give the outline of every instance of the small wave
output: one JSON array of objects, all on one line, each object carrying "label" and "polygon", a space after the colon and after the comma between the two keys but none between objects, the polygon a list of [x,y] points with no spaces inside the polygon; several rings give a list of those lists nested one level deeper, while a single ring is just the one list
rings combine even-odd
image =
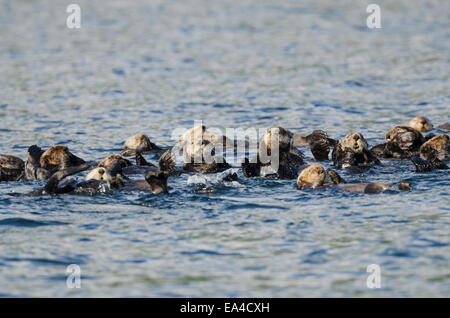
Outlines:
[{"label": "small wave", "polygon": [[0,220],[0,226],[6,226],[27,227],[37,227],[41,226],[60,225],[64,225],[69,224],[64,222],[47,220],[48,221],[38,221],[30,219],[20,218],[6,218],[8,219],[4,219]]}]

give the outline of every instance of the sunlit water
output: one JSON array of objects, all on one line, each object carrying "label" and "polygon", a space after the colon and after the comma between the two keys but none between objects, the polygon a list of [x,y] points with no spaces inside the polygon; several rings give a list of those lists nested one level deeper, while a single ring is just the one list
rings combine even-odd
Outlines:
[{"label": "sunlit water", "polygon": [[[44,148],[59,143],[68,145],[74,153],[86,159],[98,160],[121,150],[125,138],[142,131],[159,145],[172,146],[172,130],[180,127],[191,128],[194,119],[215,127],[262,128],[277,124],[302,134],[321,128],[337,139],[352,131],[361,131],[372,145],[381,142],[387,130],[417,115],[427,115],[435,125],[450,121],[450,1],[376,1],[381,7],[382,29],[371,30],[366,27],[366,7],[371,1],[161,1],[77,1],[82,10],[82,29],[66,28],[66,1],[1,0],[0,9],[0,153],[26,157],[27,146],[36,143]],[[25,198],[6,196],[10,192],[26,192],[44,184],[39,182],[0,183],[0,295],[5,296],[232,296],[271,296],[275,297],[342,296],[373,297],[386,296],[450,296],[449,177],[447,170],[417,175],[409,162],[384,162],[392,167],[372,169],[368,174],[352,176],[342,173],[349,182],[381,180],[390,184],[408,180],[415,190],[408,192],[393,191],[378,195],[352,194],[331,189],[296,191],[295,180],[245,179],[240,172],[237,183],[212,183],[213,194],[195,194],[188,175],[169,179],[170,195],[153,196],[145,193],[106,193],[95,195],[66,195]],[[82,272],[81,289],[68,289],[66,266],[78,263]],[[381,266],[381,289],[369,289],[366,285],[368,264]],[[309,150],[304,148],[308,161],[313,162]],[[157,157],[146,157],[156,163]]]}]

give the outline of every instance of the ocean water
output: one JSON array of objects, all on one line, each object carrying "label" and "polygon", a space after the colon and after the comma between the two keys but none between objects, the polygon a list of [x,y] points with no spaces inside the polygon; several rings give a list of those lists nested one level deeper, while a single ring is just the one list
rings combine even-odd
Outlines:
[{"label": "ocean water", "polygon": [[[26,159],[26,149],[33,143],[45,148],[55,144],[67,144],[75,154],[94,161],[121,150],[124,140],[135,133],[146,133],[157,144],[168,147],[174,144],[173,130],[192,127],[194,120],[202,120],[207,127],[263,128],[278,124],[300,134],[323,128],[335,139],[357,130],[363,134],[372,146],[383,141],[386,130],[424,114],[436,125],[450,121],[450,1],[377,1],[381,8],[381,29],[366,28],[366,6],[373,1],[288,1],[248,0],[123,1],[77,0],[81,8],[81,29],[66,28],[66,2],[56,1],[0,0],[0,154],[11,154]],[[450,297],[450,186],[448,170],[417,174],[409,161],[383,162],[388,166],[360,175],[341,174],[349,182],[383,181],[392,184],[408,180],[414,189],[409,192],[392,191],[377,195],[347,193],[331,189],[298,191],[293,180],[245,179],[240,172],[237,182],[207,182],[213,193],[199,194],[192,191],[202,177],[185,175],[169,179],[170,195],[155,196],[144,193],[107,192],[94,195],[73,194],[27,198],[7,196],[11,192],[26,192],[43,185],[40,181],[0,183],[0,296],[93,297],[97,296],[186,297]],[[68,289],[66,267],[74,263],[81,267],[81,289]],[[381,271],[381,289],[371,289],[366,286],[369,264],[379,264]],[[302,148],[309,162],[314,162],[308,148]],[[145,156],[156,163],[157,156]]]}]

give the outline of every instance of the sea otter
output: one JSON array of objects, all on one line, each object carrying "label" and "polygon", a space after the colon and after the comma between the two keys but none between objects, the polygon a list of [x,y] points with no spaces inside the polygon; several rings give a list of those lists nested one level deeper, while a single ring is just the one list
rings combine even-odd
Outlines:
[{"label": "sea otter", "polygon": [[419,150],[422,145],[425,141],[425,139],[421,133],[421,132],[413,128],[406,126],[397,126],[387,132],[386,137],[386,143],[381,144],[374,146],[371,150],[377,157],[381,158],[408,159],[414,156],[419,154]]},{"label": "sea otter", "polygon": [[98,167],[91,171],[86,177],[86,182],[93,182],[98,181],[98,186],[105,182],[109,185],[111,189],[117,189],[123,191],[137,191],[150,192],[154,194],[168,193],[168,187],[167,185],[168,173],[158,170],[149,170],[145,175],[145,180],[131,180],[125,177],[124,177],[120,160],[115,161],[110,164],[108,168]]},{"label": "sea otter", "polygon": [[56,171],[70,167],[75,167],[86,163],[84,160],[76,156],[69,151],[68,147],[60,145],[53,146],[46,151],[35,145],[29,147],[28,152],[28,159],[25,165],[25,180],[46,180]]},{"label": "sea otter", "polygon": [[[160,158],[158,163],[161,170],[169,172],[171,174],[178,174],[183,171],[210,174],[224,171],[232,167],[226,161],[224,157],[215,155],[217,146],[223,141],[221,137],[207,133],[205,125],[198,125],[185,132],[179,139],[175,147],[166,151]],[[181,171],[175,169],[176,165],[176,157],[181,154],[183,155],[183,161]],[[209,140],[219,140],[219,143],[214,143]]]},{"label": "sea otter", "polygon": [[[326,186],[331,184],[335,184],[346,183],[336,172],[332,171],[327,173],[324,167],[318,164],[312,164],[306,168],[301,171],[297,178],[296,186],[299,190],[305,187],[309,187],[316,188]],[[327,179],[330,178],[331,182]]]},{"label": "sea otter", "polygon": [[122,156],[128,157],[133,156],[138,152],[142,154],[147,154],[151,152],[158,152],[162,151],[160,147],[151,142],[149,137],[144,134],[137,134],[130,137],[125,141],[124,147],[122,152]]},{"label": "sea otter", "polygon": [[445,170],[449,169],[446,163],[450,160],[450,146],[449,135],[444,134],[434,137],[425,143],[420,147],[420,156],[414,156],[410,158],[416,168],[416,172],[428,172],[434,169],[438,169]]},{"label": "sea otter", "polygon": [[422,133],[425,132],[427,132],[433,129],[433,126],[429,120],[425,117],[421,116],[418,116],[414,118],[409,122],[409,127],[410,127]]},{"label": "sea otter", "polygon": [[432,138],[423,144],[421,146],[419,150],[420,154],[420,157],[426,160],[431,160],[435,158],[441,161],[445,162],[450,160],[450,137],[446,134],[442,134]]},{"label": "sea otter", "polygon": [[329,158],[330,147],[335,147],[337,143],[334,139],[328,137],[328,135],[325,131],[321,130],[315,130],[310,134],[306,136],[294,134],[293,143],[295,147],[306,146],[310,146],[311,153],[312,153],[316,161],[327,161]]},{"label": "sea otter", "polygon": [[119,162],[124,173],[126,175],[145,174],[149,170],[156,169],[156,166],[151,163],[147,162],[140,152],[135,152],[135,165],[129,160],[124,158],[118,154],[113,154],[108,156],[100,162],[97,166],[102,167],[108,168],[111,164],[117,161]]},{"label": "sea otter", "polygon": [[5,155],[0,157],[0,181],[18,181],[24,177],[24,170],[25,164],[23,160],[17,157],[9,155]]},{"label": "sea otter", "polygon": [[[57,194],[70,193],[76,191],[80,192],[93,191],[98,191],[104,185],[111,189],[116,189],[126,191],[139,191],[150,192],[154,194],[168,193],[167,182],[167,174],[160,171],[149,171],[145,176],[145,180],[141,181],[127,180],[121,175],[121,163],[118,160],[110,165],[110,169],[102,167],[98,167],[89,172],[84,181],[72,179],[60,182],[67,177],[92,168],[87,164],[82,164],[78,166],[63,168],[53,173],[48,180],[46,185],[31,192],[26,194],[14,193],[10,193],[7,195],[16,196],[39,196],[44,194],[48,194],[52,195]],[[115,172],[119,173],[112,175]]]},{"label": "sea otter", "polygon": [[280,179],[294,179],[297,177],[299,169],[305,164],[304,160],[304,156],[298,149],[293,146],[293,134],[287,129],[277,126],[268,129],[260,141],[257,156],[251,160],[246,157],[241,165],[243,173],[245,177],[252,177],[261,176],[276,177]]},{"label": "sea otter", "polygon": [[340,168],[348,168],[353,167],[357,168],[366,169],[371,167],[375,165],[380,165],[381,163],[377,157],[368,149],[368,144],[367,142],[361,133],[351,133],[340,139],[336,146],[333,150],[332,157],[334,165]]},{"label": "sea otter", "polygon": [[[316,164],[312,164],[302,171],[298,176],[296,186],[298,189],[302,189],[310,187],[313,188],[322,188],[334,185],[334,188],[351,192],[366,193],[379,193],[389,189],[393,189],[393,187],[387,184],[380,182],[363,183],[353,184],[347,184],[336,172],[332,171],[326,172],[323,166]],[[398,190],[410,190],[412,189],[409,183],[403,182],[398,185]],[[327,179],[330,178],[331,182]]]}]

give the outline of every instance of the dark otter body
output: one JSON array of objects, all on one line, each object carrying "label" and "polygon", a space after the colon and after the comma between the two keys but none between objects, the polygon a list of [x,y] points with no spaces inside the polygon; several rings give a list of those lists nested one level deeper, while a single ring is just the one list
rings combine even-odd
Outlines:
[{"label": "dark otter body", "polygon": [[299,172],[305,163],[302,155],[296,152],[292,152],[280,152],[279,156],[280,154],[278,169],[273,170],[270,163],[262,163],[258,154],[251,163],[248,158],[245,158],[243,163],[241,165],[242,171],[244,176],[248,178],[251,177],[273,177],[281,179],[293,179],[297,178]]},{"label": "dark otter body", "polygon": [[381,144],[376,146],[371,149],[376,155],[377,157],[387,159],[391,158],[396,159],[408,159],[419,154],[420,147],[425,143],[425,139],[421,133],[417,130],[413,128],[406,126],[397,126],[389,131],[386,135],[386,143]]},{"label": "dark otter body", "polygon": [[[255,177],[259,176],[264,177],[275,177],[281,179],[296,179],[299,171],[304,164],[304,156],[298,149],[293,146],[294,135],[287,129],[278,126],[269,128],[259,142],[258,153],[251,161],[247,158],[245,158],[241,165],[242,170],[245,177]],[[278,154],[278,165],[271,161],[271,156]],[[262,158],[267,158],[267,160],[262,160]],[[277,147],[273,149],[272,147]]]},{"label": "dark otter body", "polygon": [[413,156],[411,159],[414,165],[416,170],[414,171],[419,172],[429,172],[435,169],[446,170],[450,168],[446,165],[446,164],[439,160],[435,158],[431,159],[430,161],[423,159],[418,156]]},{"label": "dark otter body", "polygon": [[334,165],[340,168],[350,168],[363,171],[375,165],[381,165],[381,163],[377,157],[368,149],[368,145],[362,134],[358,133],[351,133],[340,140],[337,144],[332,153],[332,157]]}]

